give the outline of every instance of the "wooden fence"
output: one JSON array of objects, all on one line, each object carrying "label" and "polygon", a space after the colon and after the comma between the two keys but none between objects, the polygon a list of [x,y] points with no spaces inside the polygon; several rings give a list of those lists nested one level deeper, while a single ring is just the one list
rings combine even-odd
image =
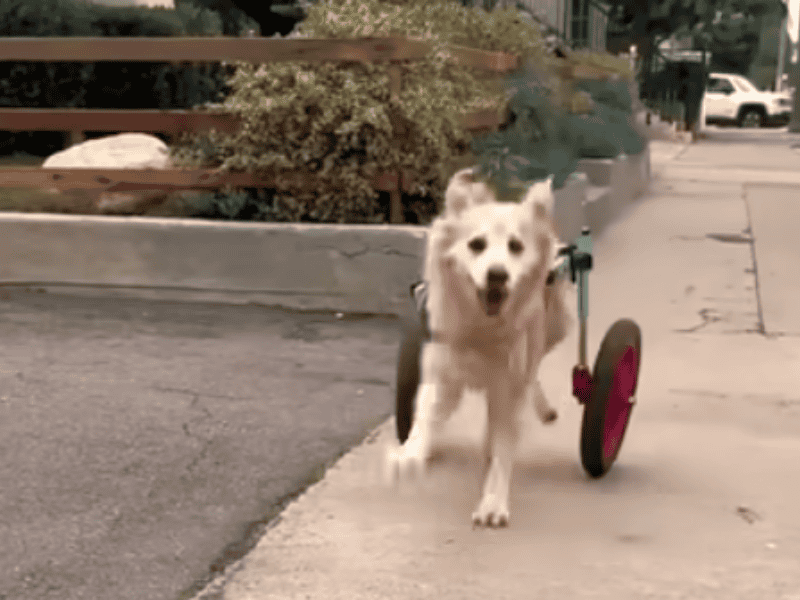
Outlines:
[{"label": "wooden fence", "polygon": [[[424,59],[431,47],[426,41],[398,37],[347,39],[191,38],[74,38],[0,38],[0,61],[68,61],[75,62],[126,61],[186,63],[247,61],[257,64],[280,61],[388,62],[392,97],[396,99],[401,90],[399,62]],[[228,185],[236,187],[276,188],[309,181],[309,173],[298,172],[277,178],[253,173],[224,172],[220,170],[177,168],[163,170],[30,168],[0,169],[0,187],[29,187],[117,192],[139,190],[215,189]],[[85,131],[120,131],[176,134],[187,131],[219,130],[232,133],[240,126],[234,115],[204,110],[120,110],[0,108],[0,131],[70,131],[72,143],[83,140]],[[518,57],[500,52],[489,52],[458,46],[449,46],[449,58],[457,63],[501,74],[518,68]],[[390,219],[393,224],[403,222],[401,192],[410,188],[414,173],[386,173],[375,178],[375,189],[389,192],[391,197]],[[493,128],[500,124],[496,111],[488,110],[464,115],[462,123],[467,130],[474,131]],[[607,78],[612,74],[602,69],[565,63],[562,76],[578,78]]]}]

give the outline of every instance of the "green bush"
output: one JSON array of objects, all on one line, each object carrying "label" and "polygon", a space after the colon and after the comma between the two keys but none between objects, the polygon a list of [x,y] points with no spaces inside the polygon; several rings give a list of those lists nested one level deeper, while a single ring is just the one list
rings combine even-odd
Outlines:
[{"label": "green bush", "polygon": [[[91,63],[37,62],[0,62],[0,106],[54,108],[184,108],[222,99],[228,91],[225,85],[226,71],[219,65],[176,66],[162,63],[105,62]],[[217,13],[181,3],[175,10],[152,9],[137,7],[106,7],[73,0],[0,0],[0,36],[37,37],[111,36],[162,37],[219,35],[223,30]],[[0,132],[0,148],[48,154],[61,148],[63,135],[56,132]]]},{"label": "green bush", "polygon": [[588,114],[572,114],[561,106],[558,95],[568,90],[562,89],[556,91],[541,84],[533,71],[529,68],[508,79],[509,97],[507,123],[498,132],[475,137],[472,144],[481,174],[493,188],[500,199],[506,201],[517,201],[530,182],[544,179],[553,174],[553,188],[561,188],[570,174],[576,170],[579,158],[613,158],[623,154],[635,154],[644,150],[644,141],[631,125],[631,100],[627,81],[576,81],[569,84],[569,90],[585,93],[591,97],[593,108]]},{"label": "green bush", "polygon": [[622,154],[637,154],[643,151],[645,146],[645,141],[635,130],[631,124],[629,113],[622,112],[601,104],[596,104],[594,113],[589,115],[575,115],[571,116],[574,142],[577,154],[582,158],[614,158]]},{"label": "green bush", "polygon": [[175,9],[181,11],[186,10],[195,11],[203,15],[213,15],[219,22],[221,33],[227,36],[239,36],[242,31],[250,29],[259,30],[260,26],[255,20],[230,2],[225,0],[175,0]]},{"label": "green bush", "polygon": [[645,141],[632,125],[632,102],[628,82],[623,80],[609,80],[601,81],[577,81],[574,88],[589,93],[595,106],[590,114],[574,115],[570,118],[576,152],[582,158],[613,158],[621,154],[636,154],[644,150]]},{"label": "green bush", "polygon": [[576,169],[578,159],[569,128],[568,114],[551,100],[552,92],[541,85],[537,85],[535,78],[528,72],[510,79],[510,97],[507,123],[497,132],[474,137],[472,148],[477,157],[480,172],[492,184],[498,197],[503,200],[517,200],[526,182],[545,179],[552,174],[554,188],[562,188],[568,176]]},{"label": "green bush", "polygon": [[[450,0],[329,0],[313,5],[299,30],[300,37],[345,38],[396,35],[425,38],[434,45],[427,59],[400,65],[402,89],[398,103],[391,100],[388,67],[382,64],[307,63],[238,64],[236,73],[229,83],[233,91],[219,107],[242,118],[244,126],[234,134],[187,135],[173,147],[173,157],[182,164],[245,171],[259,171],[277,175],[304,169],[311,174],[312,189],[287,188],[259,200],[270,205],[259,213],[274,220],[365,223],[385,221],[386,210],[372,184],[375,174],[407,169],[421,178],[414,191],[415,212],[421,215],[434,215],[454,162],[468,153],[470,137],[459,124],[461,114],[486,107],[502,107],[506,96],[496,80],[447,59],[444,44],[458,44],[486,50],[498,50],[536,57],[544,52],[538,28],[513,9],[490,12],[460,6]],[[412,199],[406,197],[406,208],[411,210]]]},{"label": "green bush", "polygon": [[628,59],[612,55],[606,52],[601,52],[582,49],[571,51],[569,55],[570,61],[576,64],[597,67],[614,73],[623,80],[632,80],[633,76],[630,63]]}]

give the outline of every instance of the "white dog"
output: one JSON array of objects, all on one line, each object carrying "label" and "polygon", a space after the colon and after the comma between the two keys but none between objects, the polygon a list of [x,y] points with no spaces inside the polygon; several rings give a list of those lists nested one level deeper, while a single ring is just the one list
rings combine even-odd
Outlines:
[{"label": "white dog", "polygon": [[387,465],[391,478],[424,469],[431,451],[431,438],[456,409],[466,388],[485,391],[488,405],[486,447],[489,463],[481,500],[472,516],[474,524],[493,527],[508,525],[510,480],[519,435],[521,409],[532,400],[541,422],[553,422],[558,414],[546,401],[536,375],[543,356],[565,337],[569,321],[563,300],[565,279],[548,280],[555,261],[558,241],[551,218],[553,205],[552,179],[531,186],[520,203],[498,202],[488,186],[474,178],[471,168],[454,174],[446,190],[444,213],[433,222],[428,239],[425,274],[429,294],[427,304],[431,341],[422,347],[421,374],[412,428],[405,444],[389,452]]}]

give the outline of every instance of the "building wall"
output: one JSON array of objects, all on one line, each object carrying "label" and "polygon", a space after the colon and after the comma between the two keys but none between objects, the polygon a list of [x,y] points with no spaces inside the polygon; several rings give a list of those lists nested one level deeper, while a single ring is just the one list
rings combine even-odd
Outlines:
[{"label": "building wall", "polygon": [[[762,19],[759,44],[758,48],[746,74],[756,85],[763,89],[771,89],[775,87],[780,54],[781,32],[786,25],[785,20],[777,15],[766,15]],[[783,57],[784,63],[780,73],[785,73],[790,65],[791,50],[787,34]]]},{"label": "building wall", "polygon": [[606,31],[607,33],[608,17],[602,11],[594,7],[590,7],[590,49],[598,51],[605,51],[607,40]]},{"label": "building wall", "polygon": [[607,18],[602,11],[590,5],[588,0],[521,0],[521,3],[541,20],[555,29],[566,39],[573,40],[580,35],[580,28],[573,17],[574,8],[582,6],[584,10],[588,15],[588,34],[585,47],[595,50],[605,50],[606,44],[606,36]]}]

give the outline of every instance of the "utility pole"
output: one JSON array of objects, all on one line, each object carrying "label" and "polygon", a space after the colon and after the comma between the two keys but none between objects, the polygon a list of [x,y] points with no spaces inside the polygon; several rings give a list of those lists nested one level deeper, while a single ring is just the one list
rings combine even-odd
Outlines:
[{"label": "utility pole", "polygon": [[[792,72],[790,76],[790,80],[794,88],[793,97],[793,108],[788,130],[793,133],[800,133],[800,61],[798,56],[799,52],[795,49],[794,56],[795,59],[792,64]],[[794,24],[798,29],[798,46],[800,46],[800,18],[796,18],[798,22]]]},{"label": "utility pole", "polygon": [[775,85],[775,91],[781,91],[786,57],[786,49],[788,34],[787,30],[789,21],[787,15],[782,22],[779,45],[778,63],[777,65]]}]

